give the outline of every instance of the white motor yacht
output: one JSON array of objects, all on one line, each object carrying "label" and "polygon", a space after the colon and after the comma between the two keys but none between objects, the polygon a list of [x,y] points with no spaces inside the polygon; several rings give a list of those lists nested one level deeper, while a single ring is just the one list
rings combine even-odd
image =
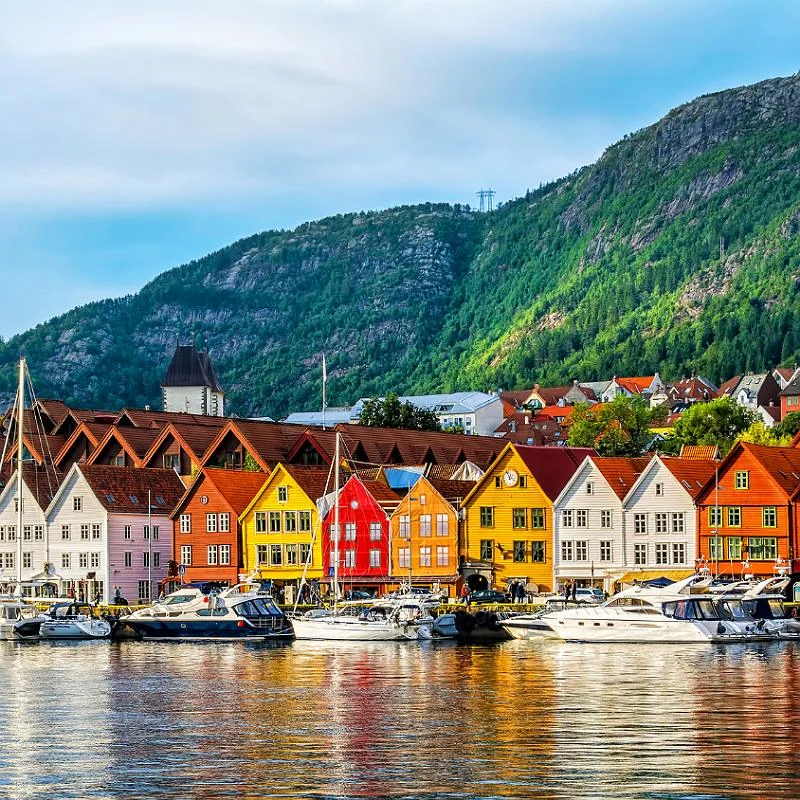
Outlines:
[{"label": "white motor yacht", "polygon": [[685,643],[734,642],[768,640],[776,638],[763,621],[754,619],[739,598],[704,593],[697,595],[690,593],[692,585],[697,582],[697,575],[663,588],[642,585],[623,591],[599,606],[587,606],[546,614],[541,617],[561,639],[578,642]]},{"label": "white motor yacht", "polygon": [[22,622],[36,618],[38,614],[37,608],[23,598],[19,597],[0,598],[0,640],[14,640],[19,638],[16,632],[16,626]]},{"label": "white motor yacht", "polygon": [[41,639],[62,639],[79,640],[106,639],[110,638],[112,627],[107,620],[93,617],[92,608],[89,604],[69,602],[70,603],[55,603],[46,614],[39,615],[40,622],[38,634]]},{"label": "white motor yacht", "polygon": [[559,639],[560,637],[543,617],[547,614],[551,614],[562,611],[570,607],[570,602],[562,598],[558,597],[548,599],[543,607],[536,612],[511,615],[504,619],[500,620],[500,624],[509,636],[515,639]]}]

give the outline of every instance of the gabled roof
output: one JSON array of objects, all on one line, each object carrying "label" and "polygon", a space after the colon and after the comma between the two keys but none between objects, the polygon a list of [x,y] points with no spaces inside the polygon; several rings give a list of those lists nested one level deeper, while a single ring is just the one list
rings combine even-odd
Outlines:
[{"label": "gabled roof", "polygon": [[601,457],[592,457],[592,461],[605,480],[618,497],[623,500],[647,466],[650,462],[651,458]]},{"label": "gabled roof", "polygon": [[128,455],[137,467],[141,467],[145,455],[159,434],[158,429],[122,427],[112,426],[87,460],[87,464],[96,464],[98,460],[111,442],[116,442]]},{"label": "gabled roof", "polygon": [[545,494],[551,501],[556,499],[564,487],[587,456],[597,456],[596,451],[590,448],[563,447],[559,448],[547,447],[536,447],[521,445],[508,445],[514,448]]},{"label": "gabled roof", "polygon": [[710,459],[705,460],[668,457],[661,457],[661,461],[664,465],[673,475],[692,498],[696,498],[706,483],[714,476],[718,463]]},{"label": "gabled roof", "polygon": [[719,460],[720,453],[718,445],[682,445],[680,453],[680,459],[687,460],[691,460],[712,461]]},{"label": "gabled roof", "polygon": [[227,418],[183,412],[176,412],[156,411],[149,409],[123,408],[116,417],[115,424],[122,426],[130,425],[134,427],[147,428],[156,428],[161,429],[170,423],[200,425],[218,429],[222,428],[228,422]]},{"label": "gabled roof", "polygon": [[666,390],[669,395],[677,399],[701,401],[707,401],[719,397],[719,390],[712,383],[701,376],[692,376],[692,377],[667,384]]},{"label": "gabled roof", "polygon": [[103,423],[97,423],[85,422],[78,425],[59,451],[55,457],[55,464],[60,466],[68,452],[72,449],[78,440],[82,437],[85,437],[91,448],[89,455],[94,451],[99,443],[105,436],[109,430],[110,426]]},{"label": "gabled roof", "polygon": [[655,378],[655,374],[651,376],[629,377],[622,377],[616,376],[615,380],[619,386],[623,388],[630,393],[636,395],[641,394],[649,390]]},{"label": "gabled roof", "polygon": [[159,433],[142,459],[142,466],[147,467],[163,444],[170,438],[174,439],[188,454],[194,462],[199,463],[210,445],[217,435],[219,430],[217,427],[187,423],[182,424],[168,423]]},{"label": "gabled roof", "polygon": [[152,513],[169,515],[183,493],[184,489],[183,484],[173,470],[165,469],[153,469],[143,470],[132,467],[118,467],[107,465],[86,465],[73,466],[84,477],[100,503],[109,513],[148,514],[148,490],[150,494]]},{"label": "gabled roof", "polygon": [[162,382],[162,387],[197,386],[208,387],[215,392],[223,393],[216,376],[208,352],[198,351],[194,344],[189,345],[178,345]]},{"label": "gabled roof", "polygon": [[519,409],[527,402],[533,390],[525,390],[503,391],[499,393],[501,400],[505,403],[509,404],[514,409]]},{"label": "gabled roof", "polygon": [[[57,492],[61,482],[62,475],[50,465],[40,465],[34,462],[26,462],[23,466],[22,478],[24,482],[39,506],[43,511],[47,508]],[[0,470],[0,482],[3,487],[0,496],[7,491],[15,493],[16,489],[17,472],[15,468],[12,473],[7,464],[4,469]]]},{"label": "gabled roof", "polygon": [[38,398],[36,404],[50,419],[55,427],[67,414],[69,410],[67,404],[60,400],[42,398]]},{"label": "gabled roof", "polygon": [[327,491],[332,488],[332,480],[329,485],[330,467],[302,466],[288,464],[280,464],[283,468],[295,481],[310,499],[314,502],[325,495]]},{"label": "gabled roof", "polygon": [[428,479],[430,483],[442,497],[450,503],[464,499],[472,490],[476,484],[476,481],[446,480],[432,479]]},{"label": "gabled roof", "polygon": [[[267,482],[268,476],[263,473],[244,471],[206,468],[200,474],[219,491],[237,515],[240,515]],[[195,481],[193,485],[199,485],[199,481]]]},{"label": "gabled roof", "polygon": [[118,416],[118,412],[103,410],[98,410],[80,409],[69,407],[67,412],[57,425],[53,432],[59,434],[66,425],[70,421],[77,426],[85,422],[98,423],[108,425],[112,425]]}]

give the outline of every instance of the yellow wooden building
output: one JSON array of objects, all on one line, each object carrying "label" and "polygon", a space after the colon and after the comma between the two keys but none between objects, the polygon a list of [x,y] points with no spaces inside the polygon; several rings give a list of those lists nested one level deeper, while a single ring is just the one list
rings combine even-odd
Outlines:
[{"label": "yellow wooden building", "polygon": [[411,583],[415,586],[446,589],[451,597],[456,597],[456,586],[459,576],[459,514],[460,502],[474,486],[474,482],[464,481],[433,480],[421,476],[389,517],[391,578],[397,583]]},{"label": "yellow wooden building", "polygon": [[553,533],[553,502],[587,455],[596,455],[592,449],[561,447],[536,447],[509,443],[464,500],[464,533],[462,575],[472,589],[495,587],[505,591],[515,582],[543,591],[551,591],[554,586]]},{"label": "yellow wooden building", "polygon": [[310,550],[311,558],[306,576],[307,581],[323,578],[322,535],[317,529],[318,517],[316,501],[326,493],[329,468],[287,465],[278,463],[260,491],[240,516],[244,569],[245,573],[255,573],[263,579],[272,581],[279,587],[298,587]]}]

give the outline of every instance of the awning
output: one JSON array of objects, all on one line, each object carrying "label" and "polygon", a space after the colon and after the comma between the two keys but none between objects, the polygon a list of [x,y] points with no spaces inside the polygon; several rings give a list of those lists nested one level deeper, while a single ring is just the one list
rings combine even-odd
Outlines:
[{"label": "awning", "polygon": [[695,569],[671,570],[664,570],[634,571],[625,573],[621,577],[611,579],[617,582],[631,584],[635,581],[641,583],[657,579],[663,577],[673,581],[677,581],[682,580],[694,574]]}]

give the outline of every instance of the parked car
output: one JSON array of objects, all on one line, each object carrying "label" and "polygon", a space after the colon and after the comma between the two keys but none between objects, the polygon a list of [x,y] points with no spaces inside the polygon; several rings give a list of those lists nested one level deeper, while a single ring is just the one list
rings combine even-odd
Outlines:
[{"label": "parked car", "polygon": [[578,587],[575,592],[575,600],[579,602],[584,602],[594,604],[604,603],[605,597],[602,591],[598,588],[586,587]]},{"label": "parked car", "polygon": [[469,596],[469,600],[470,604],[502,604],[510,602],[509,596],[502,592],[490,589],[480,590],[472,592]]}]

